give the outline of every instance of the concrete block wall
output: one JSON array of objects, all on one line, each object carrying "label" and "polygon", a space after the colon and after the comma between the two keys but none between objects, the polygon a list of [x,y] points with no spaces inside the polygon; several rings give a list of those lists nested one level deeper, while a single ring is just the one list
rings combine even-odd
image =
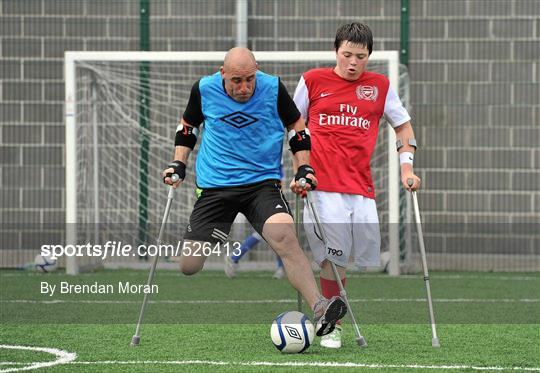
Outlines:
[{"label": "concrete block wall", "polygon": [[[540,141],[539,103],[540,99],[540,2],[532,0],[487,1],[481,0],[410,0],[410,33],[409,70],[410,74],[413,124],[420,147],[415,163],[424,184],[424,190],[420,195],[420,203],[425,221],[430,222],[426,241],[431,250],[442,253],[501,252],[531,254],[540,254],[537,237],[540,214],[538,207],[540,180],[537,145]],[[367,23],[374,32],[376,50],[400,49],[400,0],[362,1],[292,1],[283,9],[263,0],[252,0],[250,22],[251,44],[254,49],[287,50],[331,50],[336,27],[344,23],[357,20]]]},{"label": "concrete block wall", "polygon": [[[414,126],[420,146],[416,164],[425,185],[420,200],[425,220],[435,222],[430,237],[443,252],[461,251],[473,241],[489,246],[499,237],[496,225],[524,222],[533,228],[540,215],[540,152],[537,148],[540,140],[540,0],[410,0],[410,50],[409,55]],[[0,0],[0,156],[1,222],[61,222],[64,218],[63,54],[65,50],[137,50],[139,46],[139,0]],[[335,29],[343,23],[360,19],[374,30],[376,50],[399,49],[400,0],[249,0],[249,46],[255,50],[331,50]],[[151,50],[225,50],[235,45],[235,0],[151,0]],[[512,233],[519,252],[540,252],[525,228]],[[489,222],[485,231],[464,228],[453,236],[444,231],[448,223],[467,224]]]},{"label": "concrete block wall", "polygon": [[[431,19],[444,24],[445,33],[430,40],[422,40],[421,34],[411,34],[411,42],[421,44],[418,55],[411,55],[411,76],[415,119],[421,129],[418,137],[427,149],[438,154],[442,163],[434,167],[419,154],[418,165],[427,188],[441,207],[433,209],[428,201],[422,201],[427,209],[426,221],[436,216],[444,223],[465,222],[463,234],[459,234],[460,223],[452,234],[442,235],[442,252],[509,252],[520,254],[540,253],[537,236],[540,211],[536,202],[539,198],[540,175],[535,143],[540,141],[539,113],[540,83],[538,72],[540,57],[540,3],[536,1],[460,1],[452,2],[432,1],[412,2],[412,25],[419,19]],[[427,81],[418,81],[415,77],[431,69],[434,64],[440,70]],[[459,3],[461,8],[448,7],[454,3]],[[435,226],[431,233],[438,232]],[[435,112],[441,114],[433,118]]]},{"label": "concrete block wall", "polygon": [[[27,224],[63,223],[65,219],[65,168],[63,108],[64,96],[63,65],[64,52],[68,50],[139,50],[139,0],[0,0],[0,225],[0,249],[36,249],[39,241],[62,242],[63,232],[58,229],[37,231]],[[187,50],[225,50],[234,46],[234,1],[185,1],[151,0],[150,16],[151,20],[150,34],[152,51]],[[35,250],[15,251],[0,256],[0,266],[18,265],[34,258]]]}]

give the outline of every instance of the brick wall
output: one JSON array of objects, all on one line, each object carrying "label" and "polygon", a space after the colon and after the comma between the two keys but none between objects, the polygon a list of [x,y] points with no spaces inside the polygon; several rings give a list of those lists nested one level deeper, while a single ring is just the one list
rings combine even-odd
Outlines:
[{"label": "brick wall", "polygon": [[[413,125],[421,148],[415,162],[424,184],[420,202],[425,221],[430,222],[426,241],[431,252],[477,252],[540,253],[540,241],[535,233],[539,222],[540,152],[536,144],[540,143],[540,1],[528,0],[489,1],[479,0],[410,0],[410,37],[409,66],[411,85]],[[367,23],[374,32],[376,50],[399,49],[400,0],[362,1],[291,1],[276,7],[272,1],[254,0],[250,2],[250,22],[251,46],[256,50],[328,50],[332,48],[334,31],[340,24],[357,20]]]},{"label": "brick wall", "polygon": [[[540,212],[540,149],[540,0],[410,0],[410,66],[413,123],[421,148],[416,163],[425,187],[420,200],[426,220],[441,223],[433,227],[430,238],[441,251],[459,251],[480,245],[491,247],[500,239],[497,223],[538,223]],[[139,3],[131,0],[1,0],[0,15],[0,175],[2,222],[41,222],[64,221],[63,88],[62,73],[63,51],[68,50],[137,50],[139,34]],[[332,48],[333,35],[338,25],[355,20],[366,22],[375,32],[375,50],[399,49],[400,0],[278,0],[249,0],[249,44],[255,50],[328,50]],[[201,1],[151,0],[151,50],[225,50],[234,45],[234,1]],[[515,224],[517,231],[503,237],[521,252],[540,252],[538,238],[523,234],[524,229]],[[491,231],[467,228],[466,234],[442,235],[447,223],[480,223],[491,223]]]},{"label": "brick wall", "polygon": [[[57,229],[37,231],[24,223],[61,223],[65,221],[64,188],[65,184],[63,104],[64,98],[63,65],[64,50],[139,50],[139,0],[0,0],[0,223],[2,227],[0,234],[0,249],[35,249],[45,242],[62,242],[63,232]],[[151,46],[154,51],[187,50],[225,50],[234,46],[234,1],[175,1],[151,0]],[[34,257],[36,250],[15,251],[0,256],[0,266],[20,265]]]}]

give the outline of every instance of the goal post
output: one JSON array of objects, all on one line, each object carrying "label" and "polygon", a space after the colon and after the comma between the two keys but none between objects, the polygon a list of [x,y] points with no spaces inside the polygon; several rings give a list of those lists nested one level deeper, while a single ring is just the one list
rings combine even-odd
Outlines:
[{"label": "goal post", "polygon": [[[94,224],[97,235],[108,224],[139,222],[140,211],[137,201],[141,189],[148,194],[149,219],[154,222],[165,202],[164,188],[159,179],[159,170],[169,162],[172,156],[175,125],[187,101],[192,84],[202,76],[218,71],[226,52],[71,52],[65,52],[65,123],[66,187],[65,196],[66,218],[66,244],[78,244],[94,239],[87,227],[81,229],[82,225]],[[405,223],[404,218],[408,203],[402,203],[407,194],[401,192],[398,157],[395,147],[395,134],[385,122],[381,124],[373,169],[376,191],[381,198],[377,200],[384,239],[382,250],[390,252],[389,275],[399,275],[406,244],[401,228]],[[278,52],[253,52],[262,71],[280,76],[291,94],[302,73],[312,68],[335,65],[334,51]],[[401,96],[407,80],[400,68],[398,51],[376,51],[371,54],[368,69],[387,74],[391,85]],[[186,221],[192,208],[194,182],[188,178],[178,194],[185,204],[177,210],[179,224]],[[148,185],[140,186],[139,173],[140,162],[137,142],[149,140]],[[147,129],[140,125],[137,100],[142,89],[147,90],[155,107],[149,107]],[[84,267],[80,257],[66,257],[66,272],[75,275]],[[141,89],[140,66],[143,62],[148,68],[146,82]],[[289,177],[292,171],[285,169],[285,174]],[[117,175],[122,169],[125,175]]]}]

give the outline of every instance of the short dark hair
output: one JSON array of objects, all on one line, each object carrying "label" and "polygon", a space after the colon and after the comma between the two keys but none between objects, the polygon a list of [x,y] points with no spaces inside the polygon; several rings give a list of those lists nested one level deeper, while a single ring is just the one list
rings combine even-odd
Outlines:
[{"label": "short dark hair", "polygon": [[346,24],[339,27],[336,33],[334,44],[335,50],[337,51],[343,42],[347,41],[351,43],[366,46],[371,55],[373,48],[373,35],[371,29],[366,25],[362,23],[356,22],[352,23]]}]

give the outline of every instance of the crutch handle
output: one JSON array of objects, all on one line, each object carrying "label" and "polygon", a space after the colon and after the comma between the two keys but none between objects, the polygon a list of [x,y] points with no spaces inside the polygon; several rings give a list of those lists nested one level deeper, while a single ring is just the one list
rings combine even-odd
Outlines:
[{"label": "crutch handle", "polygon": [[[302,178],[298,180],[300,184],[300,185],[304,189],[307,184],[307,180],[304,178]],[[300,196],[302,197],[300,198],[306,198],[307,196],[307,190],[303,190]]]},{"label": "crutch handle", "polygon": [[174,193],[175,189],[174,184],[175,183],[180,180],[179,176],[176,174],[172,174],[170,177],[172,181],[173,184],[169,186],[168,199],[171,200],[174,198]]},{"label": "crutch handle", "polygon": [[170,177],[172,182],[175,183],[179,180],[180,180],[180,176],[177,175],[179,174],[166,174],[165,177]]}]

